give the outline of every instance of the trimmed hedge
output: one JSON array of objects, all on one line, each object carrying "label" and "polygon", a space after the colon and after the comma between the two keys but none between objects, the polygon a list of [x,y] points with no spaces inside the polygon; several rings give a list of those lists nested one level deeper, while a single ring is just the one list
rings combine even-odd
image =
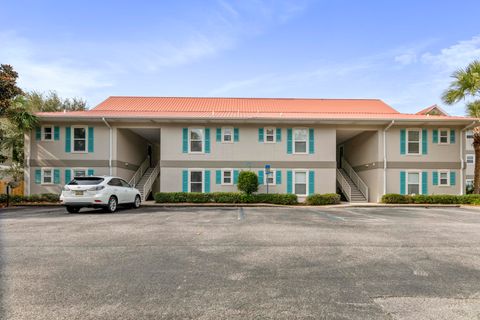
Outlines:
[{"label": "trimmed hedge", "polygon": [[[59,202],[59,194],[47,193],[43,193],[45,194],[33,194],[29,196],[17,195],[10,195],[10,203],[30,203],[43,202],[54,203]],[[7,199],[7,195],[5,194],[0,194],[0,203],[6,203]]]},{"label": "trimmed hedge", "polygon": [[389,204],[471,204],[476,205],[480,204],[480,195],[476,194],[460,195],[413,195],[387,194],[382,197],[381,202]]},{"label": "trimmed hedge", "polygon": [[237,192],[225,192],[203,193],[191,193],[175,192],[167,193],[161,192],[155,194],[154,198],[157,203],[266,203],[270,204],[293,205],[298,203],[297,196],[292,194],[249,194]]},{"label": "trimmed hedge", "polygon": [[341,199],[341,195],[332,193],[330,194],[315,194],[309,195],[306,199],[306,203],[309,205],[328,205],[339,204]]}]

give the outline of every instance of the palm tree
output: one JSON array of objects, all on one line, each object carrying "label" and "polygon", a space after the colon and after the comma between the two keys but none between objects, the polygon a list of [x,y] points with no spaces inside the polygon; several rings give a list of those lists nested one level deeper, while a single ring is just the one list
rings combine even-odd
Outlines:
[{"label": "palm tree", "polygon": [[[469,98],[477,99],[480,98],[480,60],[473,60],[466,68],[462,68],[454,72],[452,75],[453,80],[448,89],[442,94],[442,99],[445,103],[450,105]],[[473,130],[473,145],[475,152],[474,190],[475,195],[480,193],[480,127],[475,127]],[[480,100],[474,100],[466,104],[466,112],[470,117],[480,118]]]}]

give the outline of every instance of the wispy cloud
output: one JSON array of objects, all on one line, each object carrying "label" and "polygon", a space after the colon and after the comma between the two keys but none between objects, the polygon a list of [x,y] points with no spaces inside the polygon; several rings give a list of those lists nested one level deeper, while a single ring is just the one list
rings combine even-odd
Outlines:
[{"label": "wispy cloud", "polygon": [[469,40],[459,41],[458,43],[443,49],[441,49],[439,53],[426,52],[421,57],[421,62],[435,66],[444,71],[450,72],[460,67],[465,66],[473,60],[480,58],[480,36],[476,36]]}]

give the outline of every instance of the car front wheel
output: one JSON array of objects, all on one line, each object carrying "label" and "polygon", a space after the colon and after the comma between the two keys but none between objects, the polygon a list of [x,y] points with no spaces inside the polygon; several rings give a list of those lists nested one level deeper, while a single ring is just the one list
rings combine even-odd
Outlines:
[{"label": "car front wheel", "polygon": [[78,213],[80,209],[80,207],[76,207],[68,206],[66,208],[67,212],[72,213]]},{"label": "car front wheel", "polygon": [[108,203],[106,208],[105,208],[107,212],[112,213],[116,211],[117,209],[118,201],[117,203],[117,198],[115,196],[111,196],[109,199]]},{"label": "car front wheel", "polygon": [[133,209],[134,208],[136,209],[140,207],[141,203],[141,199],[139,195],[136,195],[133,205]]}]

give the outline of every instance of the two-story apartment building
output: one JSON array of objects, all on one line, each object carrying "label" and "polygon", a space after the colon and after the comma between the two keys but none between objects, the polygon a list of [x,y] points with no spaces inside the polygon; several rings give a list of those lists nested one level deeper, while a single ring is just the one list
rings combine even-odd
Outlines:
[{"label": "two-story apartment building", "polygon": [[[278,193],[295,193],[301,198],[313,193],[333,193],[340,189],[350,201],[378,201],[384,193],[423,194],[462,194],[466,177],[465,157],[465,133],[477,123],[477,119],[444,115],[418,114],[402,114],[380,100],[370,99],[287,99],[219,98],[129,97],[110,97],[92,110],[62,113],[38,113],[42,125],[25,136],[27,194],[50,192],[60,192],[62,186],[76,175],[118,175],[137,186],[146,198],[150,192],[165,191],[206,192],[235,191],[239,172],[243,170],[252,170],[259,175],[260,191]],[[265,165],[271,165],[271,174],[264,173]]]}]

